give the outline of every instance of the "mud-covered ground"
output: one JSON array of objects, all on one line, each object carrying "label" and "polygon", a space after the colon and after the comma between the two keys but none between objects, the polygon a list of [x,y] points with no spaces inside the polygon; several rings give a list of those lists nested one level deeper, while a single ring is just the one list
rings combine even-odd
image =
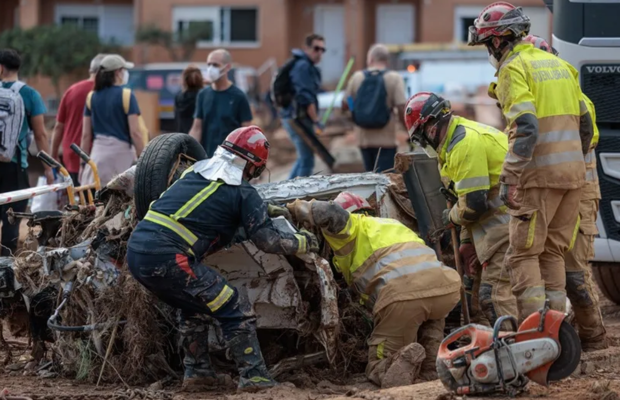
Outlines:
[{"label": "mud-covered ground", "polygon": [[[182,393],[178,382],[167,383],[163,389],[158,382],[152,387],[131,387],[102,385],[98,387],[82,384],[66,379],[23,376],[21,372],[0,369],[0,390],[5,387],[8,393],[4,398],[0,391],[0,399],[12,400],[13,396],[24,396],[33,400],[42,399],[92,400],[97,399],[155,399],[160,400],[175,399],[268,400],[283,400],[287,399],[306,400],[331,399],[370,400],[406,400],[417,399],[462,400],[448,396],[439,380],[410,386],[378,391],[373,385],[366,382],[363,376],[352,376],[346,386],[335,385],[325,380],[319,381],[310,373],[299,373],[279,387],[257,394],[237,394],[233,391],[225,392]],[[584,354],[580,366],[573,376],[561,382],[552,384],[548,389],[531,383],[527,392],[517,396],[522,399],[536,399],[541,398],[571,400],[619,400],[620,386],[620,307],[603,300],[603,312],[611,345],[607,350]],[[4,354],[0,354],[0,359],[4,358]],[[16,400],[24,397],[14,397]]]}]

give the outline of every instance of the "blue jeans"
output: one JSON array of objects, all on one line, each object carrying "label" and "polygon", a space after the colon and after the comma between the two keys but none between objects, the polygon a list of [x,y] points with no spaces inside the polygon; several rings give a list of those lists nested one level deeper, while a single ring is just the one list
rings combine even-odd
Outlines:
[{"label": "blue jeans", "polygon": [[289,179],[300,177],[310,176],[312,174],[314,167],[314,154],[312,150],[297,133],[294,129],[302,129],[301,127],[292,125],[297,124],[294,119],[282,119],[282,124],[287,131],[296,148],[298,158],[297,159],[290,174]]},{"label": "blue jeans", "polygon": [[[373,171],[377,157],[378,156],[377,166],[377,170],[374,172],[382,172],[394,168],[394,160],[396,153],[396,148],[361,148],[362,155],[364,164],[366,171]],[[379,154],[379,149],[381,150]]]}]

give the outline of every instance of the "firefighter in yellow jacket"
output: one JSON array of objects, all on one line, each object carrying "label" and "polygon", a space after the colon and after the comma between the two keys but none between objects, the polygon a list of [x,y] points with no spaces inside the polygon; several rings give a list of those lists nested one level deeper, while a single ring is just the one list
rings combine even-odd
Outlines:
[{"label": "firefighter in yellow jacket", "polygon": [[[608,347],[605,329],[599,304],[599,299],[595,287],[589,262],[594,257],[594,237],[598,232],[596,225],[596,221],[599,204],[601,197],[597,174],[595,149],[599,139],[599,132],[596,125],[596,117],[594,105],[586,95],[581,92],[581,97],[584,101],[592,119],[594,133],[589,151],[585,158],[586,166],[586,182],[582,190],[581,201],[579,207],[580,223],[578,232],[573,249],[566,254],[566,286],[567,294],[574,311],[583,350],[588,351],[604,349]],[[537,48],[559,57],[557,51],[542,38],[534,35],[528,35],[524,40],[531,43]],[[578,82],[578,71],[566,62],[574,77]]]},{"label": "firefighter in yellow jacket", "polygon": [[369,340],[369,353],[366,374],[369,380],[383,387],[398,386],[412,384],[420,372],[421,379],[436,379],[435,360],[440,343],[443,339],[444,319],[459,301],[461,281],[457,272],[438,261],[434,251],[425,244],[416,234],[401,223],[392,219],[372,217],[354,212],[372,208],[366,200],[351,193],[343,192],[333,202],[296,200],[286,206],[296,221],[307,228],[314,227],[320,228],[325,239],[334,252],[333,264],[347,282],[361,297],[363,303],[373,311],[374,329]]},{"label": "firefighter in yellow jacket", "polygon": [[497,2],[485,8],[469,30],[469,45],[486,45],[490,61],[498,70],[496,94],[506,121],[510,147],[500,177],[500,197],[510,209],[511,219],[509,226],[510,244],[505,261],[510,270],[512,289],[516,297],[520,321],[543,307],[546,297],[552,309],[564,311],[566,302],[566,283],[564,254],[571,249],[576,239],[581,191],[585,181],[584,155],[588,152],[593,132],[592,122],[584,102],[580,100],[580,89],[569,68],[555,56],[535,49],[531,43],[521,42],[529,32],[530,22],[521,9],[504,2]]},{"label": "firefighter in yellow jacket", "polygon": [[508,244],[508,225],[510,218],[499,196],[499,177],[508,146],[506,134],[494,128],[452,115],[450,103],[434,93],[422,92],[410,97],[405,109],[405,121],[411,140],[426,148],[428,144],[437,152],[442,176],[452,182],[459,201],[451,209],[444,212],[444,224],[448,227],[454,224],[461,226],[461,245],[459,249],[469,275],[475,279],[474,291],[478,286],[477,293],[472,293],[472,299],[478,299],[479,304],[472,304],[472,309],[480,308],[492,326],[500,315],[517,315],[516,301],[511,291],[509,275],[503,263]]}]

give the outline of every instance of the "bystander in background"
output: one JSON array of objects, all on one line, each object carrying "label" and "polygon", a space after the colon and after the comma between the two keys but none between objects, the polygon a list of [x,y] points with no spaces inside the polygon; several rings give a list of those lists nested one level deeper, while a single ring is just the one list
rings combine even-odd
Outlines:
[{"label": "bystander in background", "polygon": [[84,109],[88,95],[93,89],[95,84],[95,77],[105,54],[99,54],[91,61],[89,71],[90,77],[74,84],[66,91],[61,100],[56,119],[56,123],[54,127],[51,152],[54,159],[58,160],[59,151],[62,145],[62,160],[65,167],[71,176],[75,186],[79,186],[79,173],[81,160],[79,156],[71,150],[70,146],[74,143],[80,146],[82,137]]},{"label": "bystander in background", "polygon": [[248,100],[244,92],[235,86],[229,79],[227,75],[232,66],[232,59],[230,53],[224,49],[217,49],[210,53],[207,59],[206,81],[211,82],[209,86],[200,91],[197,98],[193,124],[189,134],[200,142],[206,151],[208,158],[212,157],[215,151],[231,131],[243,126],[250,126],[252,119],[252,114]]},{"label": "bystander in background", "polygon": [[[44,116],[46,108],[40,95],[37,91],[19,80],[18,72],[21,66],[21,57],[15,50],[5,49],[0,51],[0,81],[1,79],[0,103],[3,107],[3,112],[0,116],[3,128],[2,144],[7,143],[8,136],[14,134],[16,139],[16,146],[10,149],[2,148],[4,154],[13,154],[9,162],[0,162],[0,193],[4,193],[29,188],[29,182],[27,173],[28,163],[28,133],[32,129],[37,147],[41,151],[49,152],[49,143],[44,124]],[[9,256],[15,253],[18,244],[20,223],[12,224],[8,221],[7,209],[11,208],[16,212],[23,212],[27,209],[28,199],[0,206],[0,211],[2,224],[1,235],[1,256]],[[54,180],[52,168],[44,164],[45,175],[48,184],[52,184]]]},{"label": "bystander in background", "polygon": [[314,167],[314,153],[312,149],[300,135],[315,135],[315,126],[321,129],[318,116],[318,95],[321,84],[321,72],[315,65],[320,63],[322,56],[326,51],[324,38],[317,34],[310,34],[305,38],[304,49],[296,49],[292,51],[294,62],[289,73],[291,85],[293,92],[293,103],[281,111],[282,122],[297,150],[297,159],[290,174],[289,179],[301,176],[308,176],[312,174]]},{"label": "bystander in background", "polygon": [[[82,143],[83,149],[97,165],[102,185],[106,185],[113,177],[129,168],[143,150],[144,142],[138,119],[140,112],[136,98],[130,89],[122,87],[127,84],[129,75],[128,70],[134,67],[133,63],[126,62],[121,56],[115,54],[104,57],[95,78],[94,92],[88,95],[84,109]],[[94,177],[92,171],[88,165],[84,165],[80,180],[82,185],[87,185],[94,182]]]},{"label": "bystander in background", "polygon": [[367,69],[354,73],[348,83],[342,106],[343,111],[350,110],[353,118],[366,171],[382,172],[393,168],[397,145],[396,135],[397,131],[397,118],[400,124],[404,124],[404,109],[406,102],[404,80],[399,73],[387,69],[389,61],[389,51],[384,44],[374,44],[367,53]]},{"label": "bystander in background", "polygon": [[202,73],[198,67],[190,65],[183,71],[182,78],[182,91],[177,94],[175,98],[174,109],[174,113],[177,132],[188,133],[190,132],[193,122],[195,111],[196,101],[198,94],[204,87],[204,79]]}]

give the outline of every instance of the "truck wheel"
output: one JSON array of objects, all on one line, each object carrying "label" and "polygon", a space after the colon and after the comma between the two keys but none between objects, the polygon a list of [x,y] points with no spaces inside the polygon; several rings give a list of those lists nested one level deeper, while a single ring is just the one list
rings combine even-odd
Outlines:
[{"label": "truck wheel", "polygon": [[612,263],[592,263],[593,274],[597,282],[600,289],[607,298],[620,306],[620,265]]},{"label": "truck wheel", "polygon": [[171,133],[158,136],[150,141],[137,162],[134,189],[134,198],[137,216],[140,221],[147,213],[150,203],[158,198],[167,189],[169,185],[177,179],[182,171],[177,170],[171,180],[170,174],[177,164],[182,154],[197,161],[206,158],[206,154],[202,145],[188,134],[180,133]]}]

